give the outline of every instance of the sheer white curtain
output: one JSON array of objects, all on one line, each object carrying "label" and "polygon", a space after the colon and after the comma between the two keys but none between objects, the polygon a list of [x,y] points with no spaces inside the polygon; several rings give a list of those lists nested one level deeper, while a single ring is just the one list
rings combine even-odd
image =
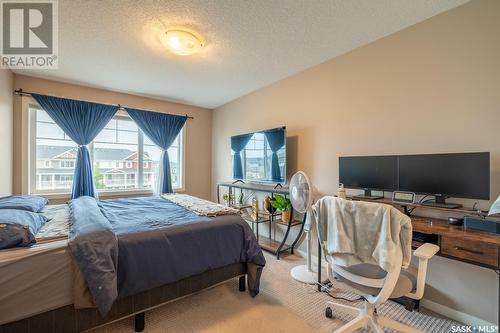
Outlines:
[{"label": "sheer white curtain", "polygon": [[168,150],[163,150],[162,148],[161,152],[160,161],[158,168],[154,174],[153,185],[153,194],[158,195],[162,194],[161,190],[164,179],[164,168],[163,163],[160,162],[164,160],[164,154],[168,154]]}]

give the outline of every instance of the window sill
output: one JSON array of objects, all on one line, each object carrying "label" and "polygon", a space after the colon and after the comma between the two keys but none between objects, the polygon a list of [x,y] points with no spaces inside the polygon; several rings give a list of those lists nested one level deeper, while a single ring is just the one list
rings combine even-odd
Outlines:
[{"label": "window sill", "polygon": [[143,195],[152,195],[153,191],[149,189],[143,189],[145,190],[138,189],[134,189],[136,190],[126,190],[106,191],[97,191],[99,197],[108,197],[112,196],[113,197],[122,196]]},{"label": "window sill", "polygon": [[[119,198],[123,197],[144,196],[149,196],[153,195],[153,191],[149,189],[140,190],[142,189],[138,189],[134,190],[112,191],[98,191],[98,198]],[[59,202],[63,200],[70,200],[70,193],[47,193],[40,192],[42,193],[31,193],[32,195],[36,195],[41,196],[46,198],[50,201],[53,200]],[[173,188],[174,193],[180,193],[184,192],[184,188]]]}]

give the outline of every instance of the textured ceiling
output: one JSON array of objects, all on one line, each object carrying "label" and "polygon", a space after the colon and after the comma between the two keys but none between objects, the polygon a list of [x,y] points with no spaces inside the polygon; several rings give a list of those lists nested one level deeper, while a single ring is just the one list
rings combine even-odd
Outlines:
[{"label": "textured ceiling", "polygon": [[[24,74],[177,101],[189,104],[213,108],[274,82],[462,4],[469,0],[171,0],[167,1],[125,0],[59,0],[59,70],[17,71]],[[207,42],[201,53],[188,57],[170,55],[159,42],[159,36],[166,27],[178,25],[194,28],[204,36]]]}]

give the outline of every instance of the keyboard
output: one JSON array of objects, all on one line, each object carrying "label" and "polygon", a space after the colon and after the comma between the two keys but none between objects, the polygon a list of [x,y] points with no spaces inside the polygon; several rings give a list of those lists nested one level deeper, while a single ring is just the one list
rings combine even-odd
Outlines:
[{"label": "keyboard", "polygon": [[435,207],[439,208],[454,209],[461,208],[462,206],[461,204],[449,203],[442,203],[430,202],[426,202],[421,204],[424,206]]}]

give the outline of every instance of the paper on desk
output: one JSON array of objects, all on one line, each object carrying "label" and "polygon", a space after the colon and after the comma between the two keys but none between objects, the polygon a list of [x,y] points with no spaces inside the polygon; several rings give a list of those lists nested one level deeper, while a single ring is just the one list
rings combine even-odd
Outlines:
[{"label": "paper on desk", "polygon": [[495,202],[494,202],[489,211],[488,216],[499,215],[500,215],[500,195]]}]

